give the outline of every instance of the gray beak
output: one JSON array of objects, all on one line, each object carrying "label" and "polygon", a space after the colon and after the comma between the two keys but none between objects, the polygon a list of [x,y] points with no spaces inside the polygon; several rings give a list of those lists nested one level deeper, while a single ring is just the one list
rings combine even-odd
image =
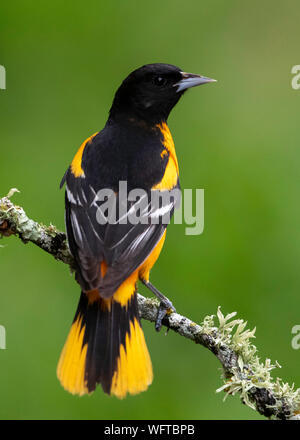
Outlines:
[{"label": "gray beak", "polygon": [[174,85],[178,87],[176,92],[180,92],[189,88],[208,83],[212,82],[216,82],[216,80],[203,76],[195,74],[185,73],[187,72],[181,72],[182,78],[183,79]]}]

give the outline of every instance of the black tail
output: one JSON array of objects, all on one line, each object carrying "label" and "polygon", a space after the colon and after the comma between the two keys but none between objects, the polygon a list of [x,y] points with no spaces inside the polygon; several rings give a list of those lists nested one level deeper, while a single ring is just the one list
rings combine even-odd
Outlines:
[{"label": "black tail", "polygon": [[57,370],[58,377],[63,387],[71,393],[81,395],[93,392],[97,384],[101,384],[104,391],[109,394],[113,394],[120,398],[125,397],[127,393],[135,394],[145,390],[152,381],[153,376],[151,362],[138,315],[137,299],[135,290],[125,306],[113,299],[104,300],[97,296],[92,299],[86,294],[82,293],[74,320],[71,329],[60,358]]}]

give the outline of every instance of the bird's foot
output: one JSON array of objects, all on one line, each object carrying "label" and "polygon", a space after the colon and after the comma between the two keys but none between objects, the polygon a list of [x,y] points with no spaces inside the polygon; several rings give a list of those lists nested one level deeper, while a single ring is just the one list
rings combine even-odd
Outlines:
[{"label": "bird's foot", "polygon": [[146,287],[148,287],[151,291],[160,301],[157,317],[155,324],[155,328],[158,332],[160,331],[162,326],[162,322],[166,315],[167,315],[173,312],[177,312],[171,301],[160,292],[153,284],[148,281],[144,280],[142,280],[142,281]]},{"label": "bird's foot", "polygon": [[166,315],[168,315],[173,312],[176,312],[176,310],[172,303],[169,299],[165,297],[160,303],[156,320],[155,324],[155,328],[158,333],[160,331],[162,326],[162,322]]}]

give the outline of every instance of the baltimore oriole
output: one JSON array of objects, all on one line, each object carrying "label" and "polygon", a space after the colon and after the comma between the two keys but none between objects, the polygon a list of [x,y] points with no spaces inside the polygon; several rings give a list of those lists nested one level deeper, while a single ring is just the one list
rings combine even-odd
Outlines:
[{"label": "baltimore oriole", "polygon": [[[92,392],[99,383],[105,392],[123,398],[127,393],[136,394],[147,389],[153,380],[152,366],[139,319],[136,290],[139,279],[162,301],[156,327],[159,331],[166,309],[173,308],[172,303],[149,282],[149,274],[160,253],[164,243],[167,225],[160,220],[165,213],[173,214],[175,200],[154,208],[149,203],[142,213],[147,221],[134,224],[122,222],[119,210],[115,221],[102,224],[97,217],[97,211],[102,205],[96,202],[98,191],[109,188],[119,200],[119,182],[127,182],[127,192],[135,188],[143,189],[148,194],[152,191],[165,193],[179,187],[179,169],[173,141],[167,123],[169,113],[188,88],[214,81],[203,76],[185,73],[176,66],[165,64],[150,64],[137,69],[126,78],[116,92],[106,125],[103,130],[90,137],[82,144],[62,179],[61,186],[66,182],[65,203],[65,217],[68,241],[76,266],[76,279],[82,291],[75,317],[57,367],[57,375],[63,387],[70,392],[81,395]],[[128,200],[122,220],[136,209],[136,204]]]}]

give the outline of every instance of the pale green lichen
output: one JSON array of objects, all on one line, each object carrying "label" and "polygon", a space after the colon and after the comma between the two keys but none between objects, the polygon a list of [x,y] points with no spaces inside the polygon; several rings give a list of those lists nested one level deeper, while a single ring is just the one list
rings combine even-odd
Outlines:
[{"label": "pale green lichen", "polygon": [[20,193],[20,191],[16,188],[11,188],[8,193],[6,197],[9,199],[16,193]]},{"label": "pale green lichen", "polygon": [[203,322],[201,325],[202,332],[205,334],[211,334],[212,332],[217,330],[214,323],[214,315],[209,315],[205,317]]},{"label": "pale green lichen", "polygon": [[[233,365],[229,373],[227,370],[224,375],[225,384],[218,389],[217,392],[226,391],[224,401],[228,395],[240,394],[243,402],[251,408],[257,410],[250,391],[260,388],[264,388],[271,393],[276,402],[268,407],[275,408],[279,412],[288,407],[291,416],[298,414],[300,407],[300,389],[295,389],[294,384],[291,386],[278,378],[272,379],[271,371],[276,368],[281,368],[277,362],[271,363],[270,359],[261,362],[257,354],[257,350],[251,339],[255,338],[255,328],[252,330],[246,329],[247,323],[241,319],[231,319],[236,316],[236,312],[231,313],[224,316],[219,306],[217,313],[218,325],[215,324],[214,315],[207,316],[204,320],[202,326],[202,331],[209,335],[213,335],[216,345],[226,347],[237,355],[237,360],[236,365]],[[228,373],[231,375],[228,380]]]},{"label": "pale green lichen", "polygon": [[[221,361],[224,368],[223,378],[225,382],[216,392],[222,391],[226,393],[224,399],[229,395],[240,394],[243,402],[252,408],[266,415],[265,409],[273,409],[269,414],[279,418],[287,418],[300,419],[300,389],[295,389],[294,384],[291,386],[278,378],[272,379],[271,371],[281,366],[276,362],[272,364],[269,358],[262,363],[257,354],[257,349],[251,341],[255,336],[255,327],[252,331],[246,328],[247,323],[241,319],[234,319],[236,312],[231,313],[224,316],[219,306],[217,313],[218,324],[216,324],[214,315],[207,316],[200,326],[174,313],[175,328],[179,333],[204,345],[213,351]],[[49,251],[49,241],[47,237],[56,237],[60,232],[52,224],[47,227],[37,223],[27,217],[23,209],[12,204],[7,197],[0,200],[0,220],[9,220],[16,232],[22,234],[22,239],[26,241],[30,240],[38,244],[44,239],[44,248]],[[145,320],[149,316],[149,320],[155,320],[152,315],[158,306],[157,299],[143,299],[148,304],[144,313]],[[72,259],[69,254],[67,243],[60,248],[57,258],[70,264]],[[271,406],[257,408],[261,404],[258,397],[257,390],[261,390],[262,394],[268,398],[265,402],[272,402]],[[13,189],[9,192],[8,197],[12,196],[17,190]],[[173,319],[171,314],[168,319]]]},{"label": "pale green lichen", "polygon": [[56,226],[51,223],[50,224],[47,228],[47,226],[44,226],[45,229],[47,233],[53,237],[54,237],[58,234],[62,232],[58,230]]}]

